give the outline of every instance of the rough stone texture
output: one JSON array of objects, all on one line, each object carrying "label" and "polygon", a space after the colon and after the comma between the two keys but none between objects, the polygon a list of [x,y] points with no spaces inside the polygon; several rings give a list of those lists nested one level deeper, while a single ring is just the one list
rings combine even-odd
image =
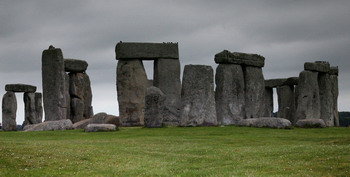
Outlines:
[{"label": "rough stone texture", "polygon": [[304,70],[311,71],[320,72],[324,72],[326,73],[330,71],[330,64],[328,62],[322,61],[317,61],[313,63],[307,62],[304,64]]},{"label": "rough stone texture", "polygon": [[288,80],[285,78],[282,78],[278,79],[273,79],[265,80],[265,87],[272,88],[274,88],[285,85],[285,82]]},{"label": "rough stone texture", "polygon": [[24,131],[44,131],[61,130],[66,130],[73,129],[73,125],[70,119],[62,119],[64,120],[50,121],[46,121],[41,123],[28,126],[26,126],[24,127]]},{"label": "rough stone texture", "polygon": [[219,64],[216,70],[215,80],[216,86],[215,95],[217,116],[218,124],[223,125],[232,125],[236,124],[239,120],[244,119],[245,115],[245,109],[244,111],[245,101],[245,88],[243,71],[241,65],[231,64]]},{"label": "rough stone texture", "polygon": [[30,124],[35,124],[40,123],[42,122],[36,119],[38,118],[37,115],[36,108],[35,97],[35,93],[24,93],[23,97],[25,110],[25,119],[23,123],[23,126]]},{"label": "rough stone texture", "polygon": [[35,93],[35,103],[36,117],[37,115],[36,119],[38,123],[41,123],[43,118],[43,111],[42,98],[42,94],[40,93]]},{"label": "rough stone texture", "polygon": [[157,128],[162,127],[163,123],[163,112],[164,114],[166,96],[165,95],[159,88],[155,87],[150,87],[146,89],[145,103],[145,107],[144,122],[144,126],[148,128]]},{"label": "rough stone texture", "polygon": [[67,108],[66,111],[67,111],[66,115],[66,119],[71,119],[71,99],[69,91],[70,87],[70,81],[69,76],[66,72],[65,75],[65,87],[66,103]]},{"label": "rough stone texture", "polygon": [[259,67],[264,67],[264,63],[265,59],[264,57],[256,54],[251,54],[236,52],[231,53],[230,51],[226,50],[223,51],[215,55],[215,62],[219,64],[234,64]]},{"label": "rough stone texture", "polygon": [[264,128],[273,128],[284,129],[288,129],[292,128],[292,125],[290,121],[286,119],[282,118],[270,117],[263,117],[261,118],[256,118],[244,119],[238,122],[238,125],[241,126],[253,127]]},{"label": "rough stone texture", "polygon": [[88,124],[85,128],[85,132],[103,132],[116,131],[117,129],[116,125],[112,124]]},{"label": "rough stone texture", "polygon": [[211,66],[199,65],[186,65],[184,69],[183,79],[182,86],[182,102],[180,124],[182,126],[212,126],[217,125],[217,121],[215,103],[214,89],[213,76],[213,70]]},{"label": "rough stone texture", "polygon": [[330,75],[331,87],[333,99],[333,106],[332,110],[333,108],[334,124],[335,126],[339,126],[339,121],[338,104],[338,97],[339,93],[338,82],[338,76],[336,75]]},{"label": "rough stone texture", "polygon": [[295,103],[294,86],[280,86],[282,87],[277,87],[278,103],[278,108],[277,117],[285,118],[292,122],[294,125],[295,121]]},{"label": "rough stone texture", "polygon": [[318,76],[319,89],[320,101],[320,118],[324,120],[325,124],[328,126],[334,126],[334,118],[333,111],[334,105],[333,100],[334,102],[332,91],[332,84],[330,79],[330,75],[327,73],[319,73]]},{"label": "rough stone texture", "polygon": [[273,107],[274,109],[273,100],[273,88],[271,88],[265,87],[264,95],[263,100],[263,106],[261,110],[260,109],[261,113],[260,115],[263,117],[272,117],[273,115]]},{"label": "rough stone texture", "polygon": [[48,50],[44,50],[42,56],[42,76],[43,94],[45,117],[46,121],[66,119],[67,117],[67,107],[65,81],[65,76],[63,55],[61,49],[50,46]]},{"label": "rough stone texture", "polygon": [[113,124],[117,126],[117,127],[121,126],[121,123],[119,117],[112,115],[107,114],[102,112],[103,113],[99,113],[93,116],[93,118],[85,119],[80,121],[73,124],[73,128],[76,129],[83,129],[89,124]]},{"label": "rough stone texture", "polygon": [[318,82],[318,74],[317,72],[307,71],[302,71],[299,76],[298,93],[297,102],[296,117],[296,121],[303,119],[318,118],[320,118],[320,100]]},{"label": "rough stone texture", "polygon": [[67,72],[80,73],[84,73],[87,70],[88,64],[87,62],[83,60],[71,59],[64,59],[64,64],[66,73]]},{"label": "rough stone texture", "polygon": [[125,42],[121,42],[116,45],[115,51],[116,53],[116,58],[117,60],[126,59],[141,59],[148,60],[146,59],[152,60],[160,58],[171,59],[178,59],[179,57],[178,47],[178,43],[143,43]]},{"label": "rough stone texture", "polygon": [[246,118],[254,118],[261,117],[260,113],[262,113],[261,109],[264,109],[264,100],[265,82],[263,74],[261,69],[262,68],[246,66],[248,67],[243,67],[245,87],[245,101],[246,107],[245,105]]},{"label": "rough stone texture", "polygon": [[73,124],[73,128],[76,129],[85,129],[86,126],[92,122],[92,118],[88,118],[90,119],[85,119],[80,121]]},{"label": "rough stone texture", "polygon": [[74,124],[75,123],[85,119],[84,114],[84,103],[81,99],[77,98],[73,98],[72,100],[71,98],[71,104],[70,102],[71,108],[71,118],[70,118]]},{"label": "rough stone texture", "polygon": [[5,89],[6,91],[17,92],[32,92],[30,93],[36,92],[36,86],[29,85],[25,84],[7,84],[6,86],[5,84]]},{"label": "rough stone texture", "polygon": [[2,130],[5,131],[16,131],[16,119],[17,103],[16,96],[14,92],[7,91],[4,95],[2,101]]},{"label": "rough stone texture", "polygon": [[[90,118],[92,117],[91,113],[92,95],[91,85],[89,77],[86,73],[69,73],[69,87],[70,85],[69,91],[71,99],[72,101],[75,97],[81,100],[83,104],[83,118]],[[72,113],[73,111],[79,109],[77,108],[72,107],[77,105],[71,105]]]},{"label": "rough stone texture", "polygon": [[339,70],[337,66],[334,66],[330,67],[329,75],[330,73],[330,75],[334,75],[338,76],[339,72]]},{"label": "rough stone texture", "polygon": [[326,126],[325,122],[323,121],[325,120],[319,119],[305,119],[297,121],[295,125],[296,127],[305,128],[325,128]]},{"label": "rough stone texture", "polygon": [[181,103],[181,92],[180,69],[180,61],[172,59],[157,59],[154,63],[154,81],[153,85],[158,88],[166,95],[166,99],[164,103],[164,110],[162,114],[164,115],[163,124],[166,126],[178,126],[179,122]]},{"label": "rough stone texture", "polygon": [[299,77],[291,77],[287,78],[287,79],[284,84],[284,85],[295,86],[293,85],[298,85],[299,79]]},{"label": "rough stone texture", "polygon": [[117,68],[117,87],[119,107],[120,118],[122,122],[123,126],[140,126],[144,125],[144,117],[145,95],[146,88],[148,81],[147,77],[141,60],[119,60]]}]

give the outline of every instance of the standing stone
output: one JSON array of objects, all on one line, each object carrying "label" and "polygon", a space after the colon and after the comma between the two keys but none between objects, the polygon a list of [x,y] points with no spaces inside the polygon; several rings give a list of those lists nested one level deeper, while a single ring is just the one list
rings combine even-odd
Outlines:
[{"label": "standing stone", "polygon": [[[83,116],[86,120],[86,118],[90,118],[94,115],[90,115],[92,114],[92,105],[91,107],[92,101],[92,96],[91,85],[89,77],[86,73],[69,73],[69,87],[70,85],[69,91],[71,99],[75,98],[79,98],[83,103]],[[77,109],[72,107],[74,106],[72,105],[71,105],[71,109]]]},{"label": "standing stone", "polygon": [[42,75],[43,95],[45,116],[45,120],[49,121],[56,120],[66,119],[67,109],[65,81],[65,76],[63,55],[61,49],[50,46],[48,50],[44,50],[42,56]]},{"label": "standing stone", "polygon": [[40,93],[35,93],[35,106],[36,114],[37,118],[36,119],[38,123],[41,123],[42,122],[43,114],[42,98],[42,94]]},{"label": "standing stone", "polygon": [[164,103],[165,106],[163,123],[164,125],[177,126],[179,123],[179,118],[181,103],[181,92],[180,69],[180,61],[177,59],[158,59],[154,61],[154,86],[159,88],[166,96],[166,99]]},{"label": "standing stone", "polygon": [[145,92],[148,81],[147,76],[144,69],[143,64],[141,60],[138,60],[119,60],[117,67],[117,88],[120,118],[122,122],[122,125],[127,126],[140,126],[144,125],[144,116],[145,96]]},{"label": "standing stone", "polygon": [[264,109],[264,105],[263,101],[265,88],[265,82],[264,77],[262,72],[262,68],[249,66],[247,66],[243,68],[245,79],[244,77],[245,87],[245,101],[246,107],[245,105],[246,118],[256,118],[261,117],[261,110]]},{"label": "standing stone", "polygon": [[295,121],[306,119],[320,118],[320,99],[319,95],[318,78],[318,74],[317,72],[307,71],[302,71],[299,76],[298,92],[298,96],[297,100],[298,100],[296,113],[296,117]]},{"label": "standing stone", "polygon": [[273,100],[273,88],[265,87],[264,95],[263,100],[263,106],[261,110],[260,109],[261,113],[260,115],[263,117],[272,117],[273,115],[273,107],[274,109]]},{"label": "standing stone", "polygon": [[73,98],[72,100],[71,98],[71,104],[70,102],[71,108],[71,118],[70,118],[74,124],[75,123],[78,122],[87,118],[84,117],[84,103],[81,99],[77,98]]},{"label": "standing stone", "polygon": [[244,78],[243,71],[241,65],[233,64],[219,64],[216,70],[215,80],[216,86],[215,94],[216,104],[216,108],[218,124],[223,125],[235,125],[239,120],[244,119],[245,112],[244,108],[245,102],[245,91]]},{"label": "standing stone", "polygon": [[65,88],[66,100],[67,112],[66,117],[67,115],[66,119],[71,119],[71,103],[70,105],[71,100],[69,91],[70,87],[69,81],[70,83],[69,75],[65,73]]},{"label": "standing stone", "polygon": [[217,125],[217,121],[215,103],[214,89],[213,76],[213,70],[211,66],[199,65],[186,65],[184,69],[183,79],[182,86],[182,102],[180,124],[182,126],[210,126]]},{"label": "standing stone", "polygon": [[333,108],[334,124],[335,126],[339,126],[339,121],[338,104],[338,97],[339,93],[338,82],[338,72],[339,72],[337,67],[331,67],[330,76],[331,87],[333,99]]},{"label": "standing stone", "polygon": [[2,101],[2,129],[5,131],[16,131],[16,119],[17,103],[16,96],[14,92],[7,91],[4,95]]},{"label": "standing stone", "polygon": [[155,87],[151,87],[147,88],[146,92],[145,101],[145,108],[144,123],[145,127],[152,128],[162,127],[165,110],[166,105],[165,107],[166,96],[159,88]]},{"label": "standing stone", "polygon": [[23,96],[25,111],[25,121],[23,122],[23,126],[31,124],[34,124],[41,123],[37,121],[36,109],[35,98],[35,93],[24,93]]},{"label": "standing stone", "polygon": [[328,126],[334,126],[334,118],[333,111],[334,105],[333,100],[334,102],[332,91],[332,85],[330,77],[331,76],[327,73],[319,73],[318,78],[319,87],[320,101],[320,118],[324,120],[325,124]]},{"label": "standing stone", "polygon": [[277,117],[285,118],[288,119],[293,125],[295,122],[294,118],[295,112],[295,105],[294,86],[280,86],[282,87],[277,87],[278,101],[278,110]]}]

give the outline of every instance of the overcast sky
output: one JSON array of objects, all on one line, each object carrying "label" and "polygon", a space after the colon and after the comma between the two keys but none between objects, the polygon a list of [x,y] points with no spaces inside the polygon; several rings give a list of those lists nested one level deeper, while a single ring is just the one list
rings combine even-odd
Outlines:
[{"label": "overcast sky", "polygon": [[[114,0],[78,0],[66,1],[28,0],[24,1],[14,0],[0,0],[0,86],[0,95],[5,94],[4,88],[7,83],[23,83],[37,86],[37,91],[42,92],[41,75],[41,59],[42,51],[52,45],[62,49],[65,58],[73,58],[86,60],[89,64],[88,71],[92,85],[94,113],[105,112],[118,115],[118,107],[116,89],[116,63],[114,49],[116,43],[120,41],[131,42],[178,42],[180,55],[181,65],[194,64],[211,65],[215,70],[214,55],[224,49],[243,52],[260,54],[266,58],[265,65],[263,69],[265,79],[298,76],[303,69],[304,62],[324,60],[330,62],[334,66],[339,66],[340,72],[339,81],[340,91],[339,100],[339,111],[350,111],[350,84],[349,80],[350,72],[350,0],[321,0],[315,1],[309,0],[269,0],[243,1],[223,0],[219,1],[205,0],[141,0],[137,1],[133,0],[122,1]],[[22,124],[24,115],[23,94],[17,94],[18,107],[17,114],[17,123]],[[152,62],[145,62],[148,77],[152,78]]]}]

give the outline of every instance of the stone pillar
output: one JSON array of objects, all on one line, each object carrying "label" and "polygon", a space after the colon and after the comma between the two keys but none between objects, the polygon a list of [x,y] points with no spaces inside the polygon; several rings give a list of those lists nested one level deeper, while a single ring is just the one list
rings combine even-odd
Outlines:
[{"label": "stone pillar", "polygon": [[273,117],[273,110],[274,106],[273,101],[273,88],[267,87],[265,87],[263,102],[263,108],[261,110],[261,117]]},{"label": "stone pillar", "polygon": [[16,131],[16,119],[17,103],[16,96],[14,92],[8,91],[4,94],[2,101],[2,129],[5,131]]},{"label": "stone pillar", "polygon": [[35,93],[35,107],[36,113],[37,119],[36,117],[36,122],[40,123],[42,122],[43,114],[42,98],[42,94],[40,93]]},{"label": "stone pillar", "polygon": [[181,92],[180,69],[180,63],[179,59],[158,59],[154,61],[154,76],[153,85],[158,88],[166,95],[166,99],[164,103],[165,105],[163,124],[165,125],[176,126],[179,124],[179,118],[181,103]]},{"label": "stone pillar", "polygon": [[327,73],[319,73],[318,78],[319,87],[320,99],[320,118],[324,120],[325,124],[328,126],[334,126],[334,117],[333,113],[334,105],[333,100],[334,102],[332,91],[332,84],[330,79],[330,75]]},{"label": "stone pillar", "polygon": [[77,98],[73,98],[72,100],[71,98],[71,104],[70,102],[71,108],[71,112],[70,116],[71,115],[70,119],[71,119],[73,123],[78,122],[87,118],[84,118],[84,103],[81,99]]},{"label": "stone pillar", "polygon": [[338,67],[331,67],[329,72],[330,76],[331,87],[333,99],[333,108],[334,124],[335,126],[339,126],[339,121],[338,104],[338,97],[339,93],[338,82],[338,74],[339,72]]},{"label": "stone pillar", "polygon": [[262,116],[260,114],[262,109],[264,109],[263,105],[264,105],[263,101],[265,88],[265,82],[264,77],[262,72],[262,68],[249,66],[245,66],[243,70],[244,71],[245,81],[245,99],[246,107],[245,105],[246,118],[257,118]]},{"label": "stone pillar", "polygon": [[140,126],[144,125],[144,116],[145,96],[145,92],[148,81],[147,76],[144,69],[143,64],[141,60],[134,59],[132,60],[119,60],[117,67],[117,87],[119,107],[120,118],[123,126]]},{"label": "stone pillar", "polygon": [[36,107],[35,98],[35,93],[27,93],[27,92],[23,94],[24,105],[25,109],[25,119],[23,123],[23,127],[24,126],[31,124],[35,124],[40,123],[37,119]]},{"label": "stone pillar", "polygon": [[215,80],[216,86],[215,95],[218,124],[223,125],[235,125],[239,120],[244,119],[245,115],[245,109],[244,111],[245,101],[245,88],[243,71],[241,65],[233,64],[219,64],[216,70]]},{"label": "stone pillar", "polygon": [[182,86],[182,102],[180,124],[182,126],[212,126],[217,125],[217,120],[215,104],[214,88],[213,77],[213,70],[211,66],[199,65],[186,65],[184,69],[183,79]]},{"label": "stone pillar", "polygon": [[145,127],[151,128],[155,128],[162,127],[164,118],[164,114],[167,114],[167,110],[165,109],[166,105],[165,103],[167,98],[166,99],[166,95],[158,88],[153,86],[148,88],[147,88],[146,92],[145,101],[145,106],[144,123]]},{"label": "stone pillar", "polygon": [[50,121],[54,120],[67,119],[67,109],[65,81],[65,76],[63,55],[61,49],[50,46],[48,50],[44,50],[42,56],[42,75],[43,95],[45,116],[45,120]]},{"label": "stone pillar", "polygon": [[71,100],[69,91],[70,89],[70,79],[68,74],[66,72],[65,74],[65,86],[66,102],[67,107],[66,111],[67,109],[66,117],[67,115],[66,119],[71,119],[71,103],[70,105]]},{"label": "stone pillar", "polygon": [[309,71],[302,71],[299,76],[298,92],[298,96],[297,101],[298,99],[296,114],[296,121],[303,119],[309,119],[316,118],[316,119],[320,118],[320,100],[318,82],[318,74],[317,72]]},{"label": "stone pillar", "polygon": [[277,117],[284,118],[288,119],[292,124],[296,123],[294,119],[295,107],[295,105],[294,86],[290,86],[286,85],[287,86],[283,86],[277,87],[278,101],[278,110]]}]

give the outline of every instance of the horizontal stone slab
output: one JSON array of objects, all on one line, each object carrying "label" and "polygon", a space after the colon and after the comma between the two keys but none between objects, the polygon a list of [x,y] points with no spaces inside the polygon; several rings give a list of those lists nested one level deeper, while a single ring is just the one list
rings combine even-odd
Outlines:
[{"label": "horizontal stone slab", "polygon": [[339,71],[338,66],[334,66],[330,67],[330,69],[329,74],[333,75],[337,75],[338,77]]},{"label": "horizontal stone slab", "polygon": [[5,84],[5,89],[6,91],[17,92],[32,92],[32,93],[36,92],[36,86],[29,85],[25,84],[7,84],[6,86]]},{"label": "horizontal stone slab", "polygon": [[273,88],[281,86],[285,85],[283,84],[288,80],[285,78],[282,78],[278,79],[273,79],[265,80],[265,87]]},{"label": "horizontal stone slab", "polygon": [[83,60],[73,59],[64,59],[64,63],[65,71],[67,72],[82,73],[86,71],[88,66],[88,63],[87,62]]},{"label": "horizontal stone slab", "polygon": [[330,66],[329,62],[323,61],[317,61],[313,63],[311,62],[306,62],[304,65],[304,70],[312,71],[321,72],[329,72],[330,70]]},{"label": "horizontal stone slab", "polygon": [[299,77],[290,77],[289,79],[288,77],[284,84],[285,85],[298,85],[299,79]]},{"label": "horizontal stone slab", "polygon": [[252,54],[236,52],[231,52],[227,50],[225,50],[215,55],[215,59],[214,59],[217,64],[235,64],[251,66],[260,67],[264,67],[265,62],[264,64],[265,59],[264,57],[257,54]]},{"label": "horizontal stone slab", "polygon": [[130,59],[135,59],[152,60],[160,58],[165,59],[179,59],[178,43],[147,43],[125,42],[121,42],[116,45],[115,51],[116,53],[116,58],[117,60]]}]

